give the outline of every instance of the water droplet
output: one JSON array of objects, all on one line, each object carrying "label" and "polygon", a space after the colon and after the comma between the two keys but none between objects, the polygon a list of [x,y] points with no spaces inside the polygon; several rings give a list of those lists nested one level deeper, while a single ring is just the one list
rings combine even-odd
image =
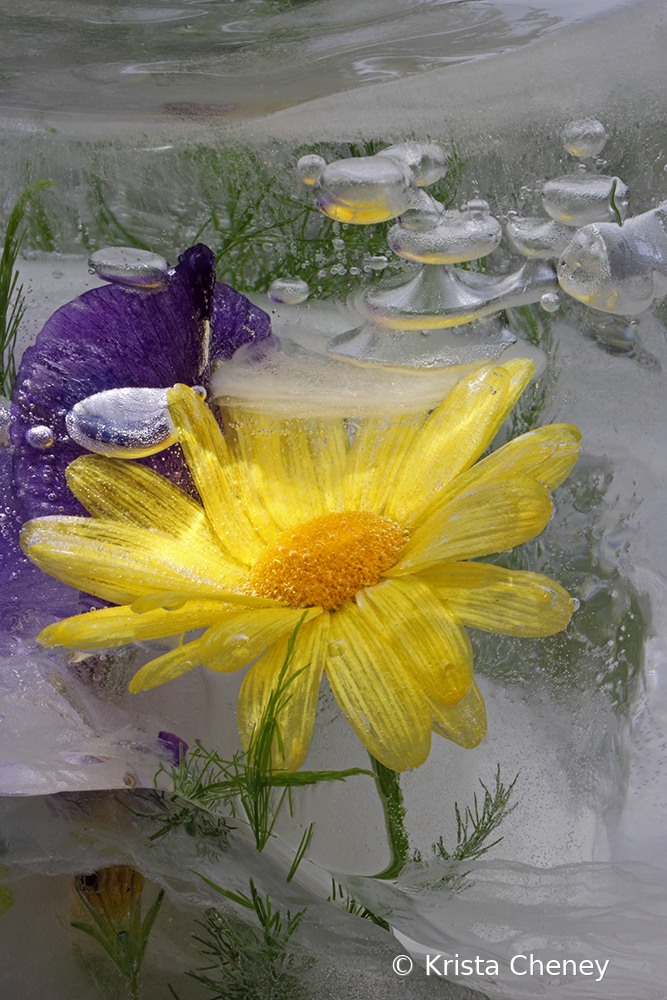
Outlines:
[{"label": "water droplet", "polygon": [[341,238],[334,238],[332,242],[334,249],[339,250],[345,250],[345,241]]},{"label": "water droplet", "polygon": [[312,185],[316,182],[327,165],[324,158],[316,154],[307,154],[299,159],[296,166],[297,173],[302,182],[308,185]]},{"label": "water droplet", "polygon": [[192,388],[195,393],[201,398],[205,400],[207,397],[207,391],[205,387],[200,385],[196,385],[192,387]]},{"label": "water droplet", "polygon": [[305,301],[308,297],[310,293],[309,285],[302,279],[298,278],[278,278],[273,281],[269,288],[268,295],[271,301],[282,304],[297,304]]},{"label": "water droplet", "polygon": [[89,268],[101,278],[106,281],[141,290],[161,290],[169,284],[169,265],[165,258],[152,252],[126,247],[111,247],[102,249],[92,254],[88,261]]},{"label": "water droplet", "polygon": [[49,427],[45,425],[36,425],[28,429],[25,433],[25,440],[30,446],[39,450],[46,450],[54,445],[55,437],[53,430]]},{"label": "water droplet", "polygon": [[413,176],[408,166],[402,159],[388,156],[352,157],[330,163],[321,174],[315,186],[315,202],[319,210],[334,220],[357,224],[368,224],[381,222],[397,217],[410,206],[415,190]]},{"label": "water droplet", "polygon": [[249,640],[249,636],[243,633],[239,633],[232,637],[230,641],[230,645],[232,649],[242,649],[248,644]]},{"label": "water droplet", "polygon": [[562,135],[565,151],[577,157],[595,157],[602,151],[607,139],[607,135],[604,125],[598,120],[591,118],[572,121],[565,126]]},{"label": "water droplet", "polygon": [[409,142],[396,144],[382,150],[376,155],[401,159],[410,169],[418,186],[428,186],[443,177],[447,170],[447,157],[441,146],[431,143]]},{"label": "water droplet", "polygon": [[540,299],[540,306],[548,313],[553,313],[557,312],[561,304],[561,300],[557,293],[553,292],[545,292]]},{"label": "water droplet", "polygon": [[347,644],[342,640],[338,640],[327,643],[327,652],[330,657],[334,658],[343,656],[347,650]]},{"label": "water droplet", "polygon": [[626,218],[629,192],[626,184],[618,177],[590,174],[583,175],[569,174],[546,182],[543,187],[543,205],[548,214],[554,219],[566,225],[580,227],[597,222],[619,222]]},{"label": "water droplet", "polygon": [[122,388],[108,390],[89,396],[77,403],[66,415],[66,426],[70,437],[83,447],[97,453],[120,458],[138,458],[160,451],[176,442],[176,432],[169,413],[166,389],[142,388]]}]

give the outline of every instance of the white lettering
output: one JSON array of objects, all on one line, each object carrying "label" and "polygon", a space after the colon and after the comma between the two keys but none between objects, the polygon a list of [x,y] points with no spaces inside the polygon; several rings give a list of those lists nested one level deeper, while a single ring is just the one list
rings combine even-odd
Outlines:
[{"label": "white lettering", "polygon": [[438,976],[442,976],[442,973],[438,971],[434,964],[436,961],[442,957],[440,953],[434,957],[427,955],[426,970],[427,977],[432,972]]},{"label": "white lettering", "polygon": [[588,960],[584,960],[580,962],[579,968],[580,974],[588,976],[594,974],[593,966],[593,962]]},{"label": "white lettering", "polygon": [[564,959],[563,962],[563,975],[567,975],[567,967],[569,963],[572,967],[572,972],[571,974],[576,976],[577,970],[576,963],[574,960],[570,960]]},{"label": "white lettering", "polygon": [[519,959],[527,960],[527,957],[524,955],[516,955],[511,958],[510,966],[511,972],[515,975],[523,975],[527,974],[527,970],[520,971],[515,968],[515,962]]},{"label": "white lettering", "polygon": [[461,975],[471,975],[474,973],[472,961],[463,959],[460,964],[461,966]]},{"label": "white lettering", "polygon": [[603,979],[604,975],[609,964],[609,960],[605,960],[604,966],[601,966],[598,960],[594,960],[600,974],[599,978],[595,981],[599,982]]},{"label": "white lettering", "polygon": [[530,972],[531,976],[535,974],[534,968],[539,965],[540,970],[538,974],[539,976],[543,976],[544,972],[543,965],[542,961],[538,959],[534,959],[532,952],[530,958]]},{"label": "white lettering", "polygon": [[486,968],[485,972],[480,972],[481,975],[499,976],[499,967],[497,961],[491,960],[486,962]]}]

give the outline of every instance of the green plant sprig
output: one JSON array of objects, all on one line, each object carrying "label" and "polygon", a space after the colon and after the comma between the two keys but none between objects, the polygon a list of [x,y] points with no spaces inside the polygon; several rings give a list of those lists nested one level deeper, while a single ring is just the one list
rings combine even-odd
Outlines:
[{"label": "green plant sprig", "polygon": [[[262,715],[253,732],[247,749],[234,755],[231,760],[223,760],[216,751],[206,749],[199,743],[170,770],[171,791],[155,790],[141,800],[155,805],[157,813],[131,812],[158,822],[160,828],[148,839],[155,840],[181,825],[192,836],[202,835],[217,842],[221,849],[226,850],[229,832],[233,829],[218,812],[226,806],[236,818],[240,806],[254,835],[257,850],[262,851],[272,833],[279,814],[292,789],[322,782],[339,781],[358,775],[374,776],[372,771],[360,768],[291,772],[273,768],[274,749],[282,750],[279,718],[291,698],[290,686],[301,671],[289,673],[301,622],[290,636],[284,661]],[[288,876],[290,881],[312,838],[312,823],[301,841]],[[156,783],[165,770],[161,768],[155,776]],[[274,794],[279,788],[282,792],[275,803]]]},{"label": "green plant sprig", "polygon": [[92,925],[79,921],[71,921],[71,926],[83,932],[92,938],[106,950],[121,975],[127,980],[133,1000],[138,999],[138,978],[149,937],[163,901],[165,893],[162,888],[142,922],[141,917],[141,906],[139,898],[131,908],[129,919],[123,926],[96,910],[85,898],[78,884],[75,881],[75,890],[80,900],[94,922]]},{"label": "green plant sprig", "polygon": [[[480,784],[484,792],[482,807],[475,792],[472,807],[467,805],[462,813],[459,806],[455,802],[455,811],[457,823],[457,844],[452,850],[446,849],[442,835],[431,848],[434,857],[451,863],[449,871],[435,883],[431,884],[431,888],[446,887],[459,892],[468,885],[466,879],[470,872],[459,872],[456,867],[457,862],[469,860],[477,860],[503,840],[501,836],[489,843],[489,838],[504,820],[516,807],[516,803],[509,803],[519,776],[518,773],[508,786],[503,783],[500,776],[500,764],[498,764],[495,776],[495,785],[492,790],[480,779]],[[420,852],[414,852],[413,861],[423,862]]]},{"label": "green plant sprig", "polygon": [[39,190],[52,185],[50,180],[40,182],[25,190],[11,211],[5,233],[2,254],[0,258],[0,394],[10,396],[16,376],[16,363],[15,352],[19,327],[25,313],[25,303],[23,295],[23,285],[18,285],[18,273],[15,267],[25,234],[25,229],[19,232],[29,202]]},{"label": "green plant sprig", "polygon": [[344,887],[339,884],[332,877],[332,893],[328,898],[329,901],[334,902],[341,901],[346,911],[362,919],[366,919],[387,931],[391,933],[391,926],[387,921],[380,917],[363,904],[357,902]]},{"label": "green plant sprig", "polygon": [[[206,884],[234,903],[254,912],[261,928],[259,933],[245,922],[228,918],[216,908],[207,909],[204,921],[196,921],[207,936],[193,935],[195,951],[211,964],[185,973],[213,992],[212,1000],[255,1000],[260,996],[272,1000],[295,1000],[303,995],[303,987],[298,976],[314,963],[311,959],[298,960],[295,954],[289,951],[290,940],[300,924],[306,911],[306,907],[293,915],[288,909],[285,916],[272,904],[268,894],[262,897],[255,887],[253,879],[249,878],[250,894],[233,892],[200,875]],[[175,990],[170,986],[171,994],[178,999]]]}]

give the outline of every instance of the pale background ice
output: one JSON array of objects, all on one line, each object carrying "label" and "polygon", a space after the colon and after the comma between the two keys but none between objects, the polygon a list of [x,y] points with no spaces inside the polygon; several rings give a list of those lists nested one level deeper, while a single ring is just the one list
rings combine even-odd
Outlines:
[{"label": "pale background ice", "polygon": [[[279,836],[294,847],[309,821],[315,820],[315,835],[298,884],[285,888],[279,846],[259,859],[240,842],[224,870],[230,887],[243,888],[248,870],[294,909],[307,898],[310,906],[309,947],[325,956],[323,975],[314,984],[315,996],[447,996],[439,982],[395,979],[389,962],[404,946],[383,944],[382,932],[317,904],[309,894],[335,872],[355,896],[391,920],[416,952],[464,950],[503,959],[527,949],[548,956],[612,958],[604,981],[545,982],[503,975],[497,984],[463,979],[492,997],[571,997],[577,1000],[663,1000],[667,970],[664,952],[666,903],[667,735],[667,544],[664,533],[666,364],[664,311],[641,317],[634,351],[611,354],[570,322],[554,317],[558,378],[547,417],[580,425],[592,467],[610,470],[606,492],[591,514],[593,549],[586,594],[603,585],[635,591],[646,623],[644,674],[631,705],[631,719],[611,709],[608,698],[541,690],[539,684],[481,678],[491,722],[489,738],[472,754],[436,738],[428,764],[402,779],[412,844],[426,856],[434,839],[454,836],[453,802],[468,803],[478,777],[489,784],[499,762],[506,781],[519,772],[516,809],[500,828],[505,839],[473,868],[473,887],[458,895],[427,890],[416,896],[434,866],[410,869],[396,887],[362,877],[386,865],[382,813],[367,778],[298,793],[293,820],[281,819]],[[667,18],[662,2],[644,3],[594,4],[544,4],[519,28],[527,7],[506,3],[494,7],[509,26],[507,47],[493,33],[456,63],[390,51],[383,64],[358,25],[340,31],[323,61],[311,55],[319,43],[310,19],[323,10],[344,20],[352,8],[334,3],[289,12],[287,24],[304,22],[311,34],[268,48],[256,89],[226,97],[210,66],[181,81],[169,66],[163,77],[113,61],[94,80],[44,67],[53,88],[39,105],[30,72],[14,80],[3,106],[7,207],[29,156],[42,157],[65,182],[64,206],[84,206],[75,169],[93,163],[123,190],[127,171],[148,157],[160,182],[151,209],[126,208],[133,225],[142,219],[169,258],[194,235],[197,200],[187,169],[176,168],[178,143],[248,142],[279,157],[308,142],[369,138],[454,137],[471,159],[481,195],[500,203],[521,185],[554,174],[558,130],[576,115],[596,115],[612,130],[608,159],[631,186],[633,214],[667,198],[664,144]],[[231,752],[239,746],[232,713],[239,678],[191,673],[168,687],[107,705],[94,698],[57,655],[31,652],[4,662],[0,755],[24,773],[6,771],[7,790],[29,796],[3,802],[3,835],[20,880],[15,885],[17,903],[1,945],[6,955],[23,953],[24,927],[33,920],[32,892],[46,900],[35,933],[43,943],[52,930],[51,915],[63,912],[64,874],[131,856],[144,872],[168,883],[173,904],[185,909],[210,901],[195,880],[174,880],[174,869],[220,870],[192,854],[192,840],[178,834],[159,855],[118,820],[89,814],[67,798],[37,798],[45,791],[126,786],[125,776],[149,784],[160,760],[154,739],[163,728]],[[55,254],[21,264],[31,291],[24,333],[29,341],[52,309],[96,282],[77,259]],[[307,766],[366,766],[365,754],[325,697]],[[54,997],[88,996],[82,979],[69,991],[72,966],[27,938],[27,952],[36,963],[35,981],[20,980],[24,967],[8,973],[9,996],[42,997],[44,970],[52,970]],[[187,963],[178,948],[188,930],[176,907],[166,941],[156,939],[152,969]],[[281,109],[265,115],[267,80],[273,85],[297,50],[304,57]],[[81,93],[89,93],[87,137],[115,133],[118,151],[81,145]],[[571,511],[564,500],[553,536],[567,544]],[[392,4],[386,25],[400,37],[405,6]],[[215,8],[183,3],[183,20]],[[305,105],[298,96],[314,77],[320,82]],[[110,758],[98,764],[72,763],[78,755]],[[204,109],[203,78],[214,87]],[[593,654],[582,642],[582,671]],[[438,5],[426,4],[424,26]],[[347,316],[331,318],[345,330]],[[112,107],[120,124],[108,124]]]}]

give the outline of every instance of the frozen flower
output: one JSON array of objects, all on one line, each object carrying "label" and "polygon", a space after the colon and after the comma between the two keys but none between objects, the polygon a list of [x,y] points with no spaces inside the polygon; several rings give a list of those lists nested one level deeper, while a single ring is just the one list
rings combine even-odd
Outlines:
[{"label": "frozen flower", "polygon": [[67,619],[42,631],[40,642],[86,650],[206,629],[203,634],[145,665],[130,683],[134,692],[162,684],[201,664],[224,673],[252,664],[241,687],[237,717],[246,746],[264,709],[284,660],[289,635],[304,615],[291,668],[290,698],[280,717],[282,745],[275,748],[276,766],[298,769],[309,747],[323,669],[340,707],[370,754],[395,771],[420,765],[428,756],[432,730],[468,748],[480,742],[486,725],[484,705],[472,675],[472,650],[465,626],[519,636],[550,635],[566,626],[574,604],[560,585],[542,575],[469,561],[516,546],[540,533],[552,514],[550,492],[566,477],[576,460],[580,434],[570,425],[553,425],[522,435],[478,462],[530,378],[533,364],[521,358],[503,365],[488,364],[464,379],[431,415],[364,419],[352,441],[343,420],[323,419],[302,422],[259,414],[237,405],[223,413],[224,435],[210,409],[192,390],[180,384],[168,392],[171,413],[201,504],[143,465],[96,456],[81,457],[68,468],[68,485],[92,517],[50,517],[31,521],[23,531],[23,550],[45,571],[118,606]]}]

